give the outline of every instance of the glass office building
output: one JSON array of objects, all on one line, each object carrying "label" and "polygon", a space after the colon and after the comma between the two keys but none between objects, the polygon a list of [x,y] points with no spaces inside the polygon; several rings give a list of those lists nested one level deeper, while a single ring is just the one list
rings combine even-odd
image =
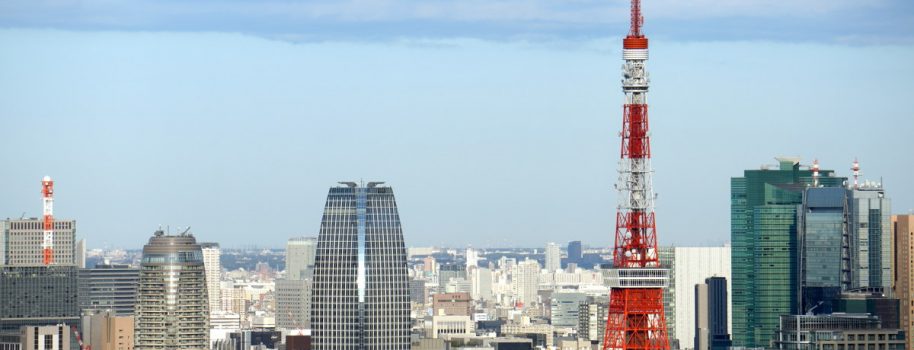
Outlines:
[{"label": "glass office building", "polygon": [[800,275],[801,300],[800,309],[801,313],[812,312],[816,314],[826,314],[833,312],[833,301],[838,298],[842,290],[848,289],[850,265],[848,253],[849,246],[845,232],[845,189],[838,187],[808,188],[805,192],[799,228],[801,250]]},{"label": "glass office building", "polygon": [[314,271],[311,322],[314,349],[319,350],[406,350],[410,349],[410,306],[406,251],[397,206],[392,189],[379,182],[371,182],[363,186],[350,181],[330,189],[326,202],[319,233]]},{"label": "glass office building", "polygon": [[[745,170],[744,176],[731,178],[732,306],[732,313],[741,317],[733,317],[732,324],[733,346],[764,347],[769,345],[777,328],[780,315],[795,313],[798,308],[798,211],[801,207],[804,190],[813,184],[812,171],[800,168],[799,158],[778,158],[779,163],[777,169]],[[841,186],[847,179],[835,177],[833,170],[820,170],[819,185],[825,187]]]}]

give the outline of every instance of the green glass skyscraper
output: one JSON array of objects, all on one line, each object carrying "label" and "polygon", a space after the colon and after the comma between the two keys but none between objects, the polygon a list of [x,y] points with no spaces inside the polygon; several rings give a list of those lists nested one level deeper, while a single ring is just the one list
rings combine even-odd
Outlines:
[{"label": "green glass skyscraper", "polygon": [[[795,314],[798,303],[798,271],[797,212],[802,203],[803,190],[813,184],[813,171],[805,169],[801,170],[798,158],[776,158],[779,162],[778,169],[745,170],[743,177],[731,178],[731,222],[732,266],[733,346],[764,347],[769,345],[778,325],[780,315]],[[846,179],[834,177],[834,170],[820,170],[818,184],[825,187],[841,186]]]}]

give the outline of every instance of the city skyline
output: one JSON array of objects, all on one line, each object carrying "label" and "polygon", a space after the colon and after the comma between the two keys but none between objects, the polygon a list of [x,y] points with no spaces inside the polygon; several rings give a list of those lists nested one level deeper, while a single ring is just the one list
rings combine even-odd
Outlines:
[{"label": "city skyline", "polygon": [[[77,220],[90,247],[138,248],[142,237],[158,227],[191,227],[200,238],[228,247],[250,245],[249,232],[258,230],[258,244],[280,248],[289,236],[316,236],[317,226],[290,227],[278,217],[314,222],[320,216],[324,187],[342,178],[386,179],[397,191],[405,218],[407,246],[538,246],[562,236],[600,246],[612,245],[618,118],[622,98],[618,88],[619,38],[625,30],[624,1],[608,2],[605,15],[580,16],[603,5],[587,2],[580,8],[556,8],[554,33],[535,26],[537,13],[550,9],[537,4],[520,19],[491,18],[455,32],[424,31],[423,27],[355,18],[350,23],[330,14],[324,24],[344,27],[314,40],[283,40],[267,30],[202,23],[198,29],[180,26],[185,20],[154,11],[147,22],[131,16],[119,24],[93,25],[85,13],[55,22],[23,2],[4,3],[0,40],[13,54],[0,56],[0,78],[0,120],[8,135],[0,139],[0,159],[15,166],[0,174],[0,217],[41,216],[35,182],[46,174],[57,180],[57,217]],[[846,177],[854,157],[860,159],[864,179],[883,180],[897,214],[914,209],[914,183],[905,180],[913,166],[903,161],[903,149],[914,149],[914,120],[903,103],[914,88],[913,46],[904,43],[914,30],[898,23],[912,5],[898,0],[869,3],[810,1],[764,7],[757,2],[725,6],[707,14],[697,14],[701,1],[678,4],[648,1],[644,7],[658,18],[646,23],[654,42],[652,100],[658,219],[662,245],[718,245],[729,241],[728,179],[781,155],[800,155]],[[363,148],[344,141],[351,136],[392,157],[359,163],[346,160]],[[747,24],[777,18],[781,26],[766,33],[727,23],[748,17]],[[388,24],[398,27],[395,38],[366,35]],[[703,36],[672,30],[684,21],[702,29]],[[477,35],[487,25],[504,27],[495,38]],[[438,14],[428,19],[459,27],[473,19],[444,20]],[[880,104],[861,97],[862,91],[880,91]],[[857,19],[885,15],[884,27]],[[787,33],[809,24],[797,37]],[[47,16],[67,10],[54,7]]]}]

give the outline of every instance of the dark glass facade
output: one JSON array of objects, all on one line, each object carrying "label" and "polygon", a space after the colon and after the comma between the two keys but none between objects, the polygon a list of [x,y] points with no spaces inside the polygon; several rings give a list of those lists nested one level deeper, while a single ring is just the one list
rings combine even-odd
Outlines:
[{"label": "dark glass facade", "polygon": [[19,328],[26,325],[33,326],[64,324],[73,325],[78,323],[80,312],[78,305],[77,270],[76,266],[34,266],[30,267],[18,266],[5,266],[0,268],[0,332],[13,331],[18,332]]},{"label": "dark glass facade", "polygon": [[392,189],[374,181],[364,186],[349,182],[339,187],[331,188],[328,195],[319,232],[314,273],[311,320],[314,349],[323,350],[406,350],[410,348],[410,305],[406,253],[398,210]]},{"label": "dark glass facade", "polygon": [[79,269],[79,304],[81,309],[112,310],[119,316],[134,315],[137,288],[139,277],[139,269],[130,267],[126,265],[98,264],[95,268]]}]

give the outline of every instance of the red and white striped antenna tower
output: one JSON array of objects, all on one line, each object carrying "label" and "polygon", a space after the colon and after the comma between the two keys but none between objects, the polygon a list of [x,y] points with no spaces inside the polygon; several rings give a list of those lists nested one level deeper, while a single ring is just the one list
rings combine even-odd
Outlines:
[{"label": "red and white striped antenna tower", "polygon": [[631,26],[629,35],[623,40],[623,78],[622,82],[625,99],[621,137],[621,156],[617,188],[620,200],[616,217],[615,244],[613,254],[613,268],[609,270],[610,300],[602,350],[668,350],[669,346],[663,303],[663,290],[669,286],[669,270],[660,266],[655,220],[650,141],[647,95],[650,80],[645,66],[648,59],[648,39],[642,32],[643,21],[640,0],[631,0]]},{"label": "red and white striped antenna tower", "polygon": [[819,170],[819,163],[817,159],[815,159],[812,166],[813,183],[813,187],[818,187],[819,185],[819,175],[820,177]]},{"label": "red and white striped antenna tower", "polygon": [[858,179],[859,179],[860,166],[858,161],[856,157],[855,158],[855,159],[851,169],[853,172],[854,181],[853,185],[853,189],[858,189],[859,187]]},{"label": "red and white striped antenna tower", "polygon": [[50,265],[53,261],[53,228],[54,224],[53,213],[53,182],[49,176],[45,176],[42,180],[43,208],[43,242],[42,246],[43,250],[43,261],[44,265]]}]

